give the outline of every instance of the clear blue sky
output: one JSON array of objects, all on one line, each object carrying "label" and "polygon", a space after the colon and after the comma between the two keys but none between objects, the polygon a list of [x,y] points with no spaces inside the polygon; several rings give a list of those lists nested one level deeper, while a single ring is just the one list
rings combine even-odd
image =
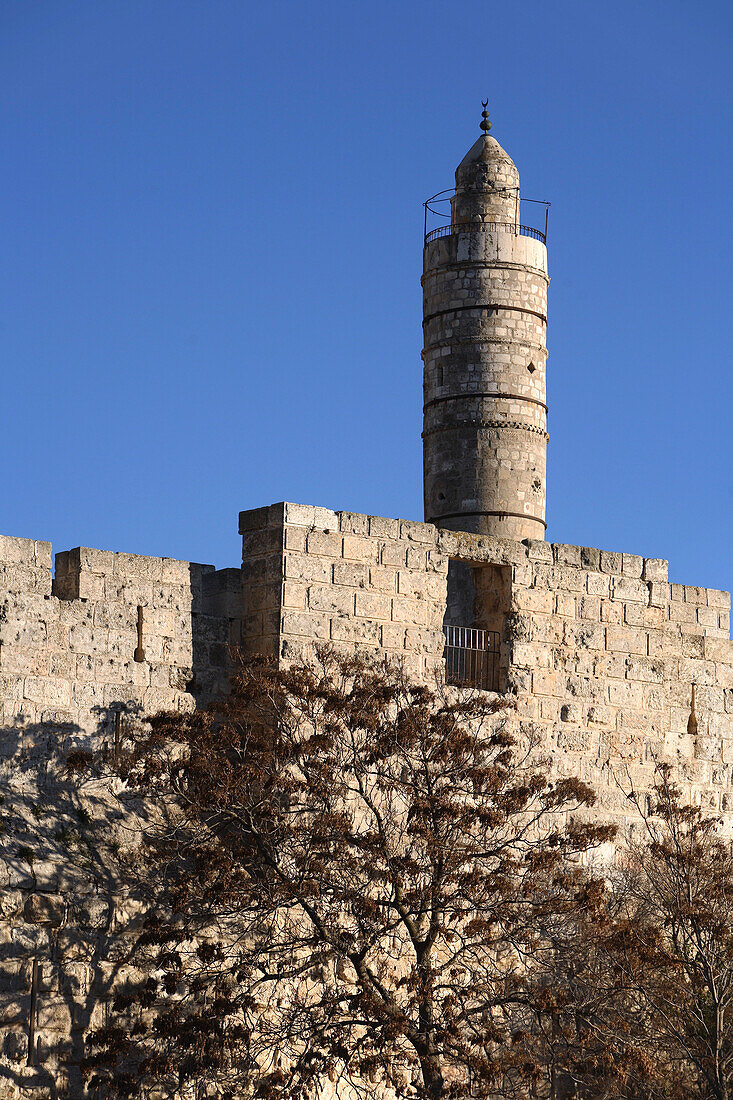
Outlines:
[{"label": "clear blue sky", "polygon": [[56,551],[80,544],[231,565],[238,564],[237,511],[282,499],[421,519],[421,202],[452,182],[455,166],[478,134],[481,98],[489,96],[494,131],[521,171],[524,194],[552,201],[550,226],[548,538],[670,558],[671,579],[726,588],[733,586],[730,407],[733,394],[731,336],[732,10],[729,2],[536,2],[502,5],[485,0],[253,3],[237,0],[7,0],[0,3],[1,412],[2,482],[0,533],[53,540]]}]

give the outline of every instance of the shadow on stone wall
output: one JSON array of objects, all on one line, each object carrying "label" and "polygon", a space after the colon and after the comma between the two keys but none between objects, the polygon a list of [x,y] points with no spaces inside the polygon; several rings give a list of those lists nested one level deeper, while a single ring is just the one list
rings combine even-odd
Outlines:
[{"label": "shadow on stone wall", "polygon": [[[87,1030],[109,1023],[113,990],[125,965],[142,908],[130,881],[122,891],[118,876],[118,852],[135,846],[147,819],[144,805],[101,777],[80,781],[68,775],[67,754],[78,745],[88,746],[90,736],[72,723],[23,724],[0,732],[0,766],[3,793],[0,815],[0,997],[4,1024],[0,1044],[0,1096],[46,1097],[85,1096],[79,1070]],[[133,725],[141,720],[140,708],[117,708],[97,708],[98,743],[110,753],[115,752],[114,731],[121,728],[120,747]]]}]

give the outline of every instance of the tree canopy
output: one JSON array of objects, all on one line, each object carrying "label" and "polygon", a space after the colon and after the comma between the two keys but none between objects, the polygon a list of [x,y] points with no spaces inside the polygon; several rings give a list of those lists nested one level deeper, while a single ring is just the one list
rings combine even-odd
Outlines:
[{"label": "tree canopy", "polygon": [[111,1095],[134,1095],[153,1084],[172,1093],[200,1080],[222,1098],[253,1094],[287,1100],[308,1096],[326,1078],[355,1090],[426,1100],[455,1096],[524,1095],[548,1078],[546,1043],[525,1041],[526,1021],[556,1014],[558,942],[599,904],[603,886],[581,866],[588,852],[612,838],[614,830],[576,813],[593,806],[594,792],[577,779],[550,779],[531,729],[518,722],[507,699],[485,693],[416,685],[394,668],[323,651],[316,662],[283,667],[240,661],[229,696],[216,710],[160,716],[116,763],[129,788],[160,804],[159,824],[149,830],[133,861],[150,905],[135,957],[145,976],[117,996],[113,1023],[94,1034],[86,1071]]}]

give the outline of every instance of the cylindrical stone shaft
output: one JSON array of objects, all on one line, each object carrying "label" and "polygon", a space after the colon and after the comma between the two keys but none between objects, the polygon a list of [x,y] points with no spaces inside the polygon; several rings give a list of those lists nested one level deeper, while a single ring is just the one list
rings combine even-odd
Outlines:
[{"label": "cylindrical stone shaft", "polygon": [[493,137],[482,136],[458,166],[449,232],[427,242],[424,251],[423,295],[424,299],[424,475],[425,519],[439,526],[513,539],[544,538],[546,486],[546,302],[548,281],[546,244],[524,233],[519,223],[519,175],[512,161]]}]

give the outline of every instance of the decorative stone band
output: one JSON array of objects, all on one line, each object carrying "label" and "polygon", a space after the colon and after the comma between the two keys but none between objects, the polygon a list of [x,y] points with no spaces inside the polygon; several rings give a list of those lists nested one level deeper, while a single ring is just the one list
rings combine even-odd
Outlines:
[{"label": "decorative stone band", "polygon": [[542,407],[548,413],[548,406],[543,402],[537,399],[524,395],[509,393],[498,393],[483,391],[478,392],[467,392],[455,394],[450,394],[434,398],[424,404],[424,410],[441,403],[452,400],[456,400],[478,398],[488,398],[514,400],[531,403]]},{"label": "decorative stone band", "polygon": [[519,343],[524,347],[536,349],[543,357],[547,357],[547,350],[544,344],[535,341],[523,334],[519,338],[515,335],[505,336],[471,334],[466,336],[453,336],[449,339],[436,340],[425,344],[422,350],[422,358],[425,359],[426,353],[447,347],[451,349],[459,345],[470,345],[483,344],[504,346]]},{"label": "decorative stone band", "polygon": [[448,431],[456,431],[466,427],[480,429],[490,428],[511,429],[527,431],[544,437],[545,442],[549,441],[549,435],[544,428],[539,426],[517,421],[501,420],[494,419],[479,422],[473,421],[464,424],[458,423],[427,429],[422,432],[422,438]]},{"label": "decorative stone band", "polygon": [[420,284],[424,286],[437,276],[450,272],[475,270],[480,271],[501,271],[525,273],[529,273],[543,280],[546,286],[549,286],[550,278],[545,268],[523,263],[502,260],[472,259],[467,258],[459,260],[451,259],[444,263],[438,263],[431,266],[424,266]]},{"label": "decorative stone band", "polygon": [[446,513],[426,520],[426,522],[437,524],[442,520],[466,517],[471,516],[493,516],[503,518],[515,518],[535,522],[542,525],[543,529],[547,528],[546,522],[541,518],[524,513],[519,513],[507,511],[464,511],[466,512]]},{"label": "decorative stone band", "polygon": [[545,314],[527,308],[497,303],[473,303],[468,305],[454,307],[434,312],[426,316],[423,321],[423,325],[428,324],[433,319],[450,314],[464,312],[470,310],[488,310],[514,312],[531,315],[540,319],[543,323],[547,324],[547,318]]}]

